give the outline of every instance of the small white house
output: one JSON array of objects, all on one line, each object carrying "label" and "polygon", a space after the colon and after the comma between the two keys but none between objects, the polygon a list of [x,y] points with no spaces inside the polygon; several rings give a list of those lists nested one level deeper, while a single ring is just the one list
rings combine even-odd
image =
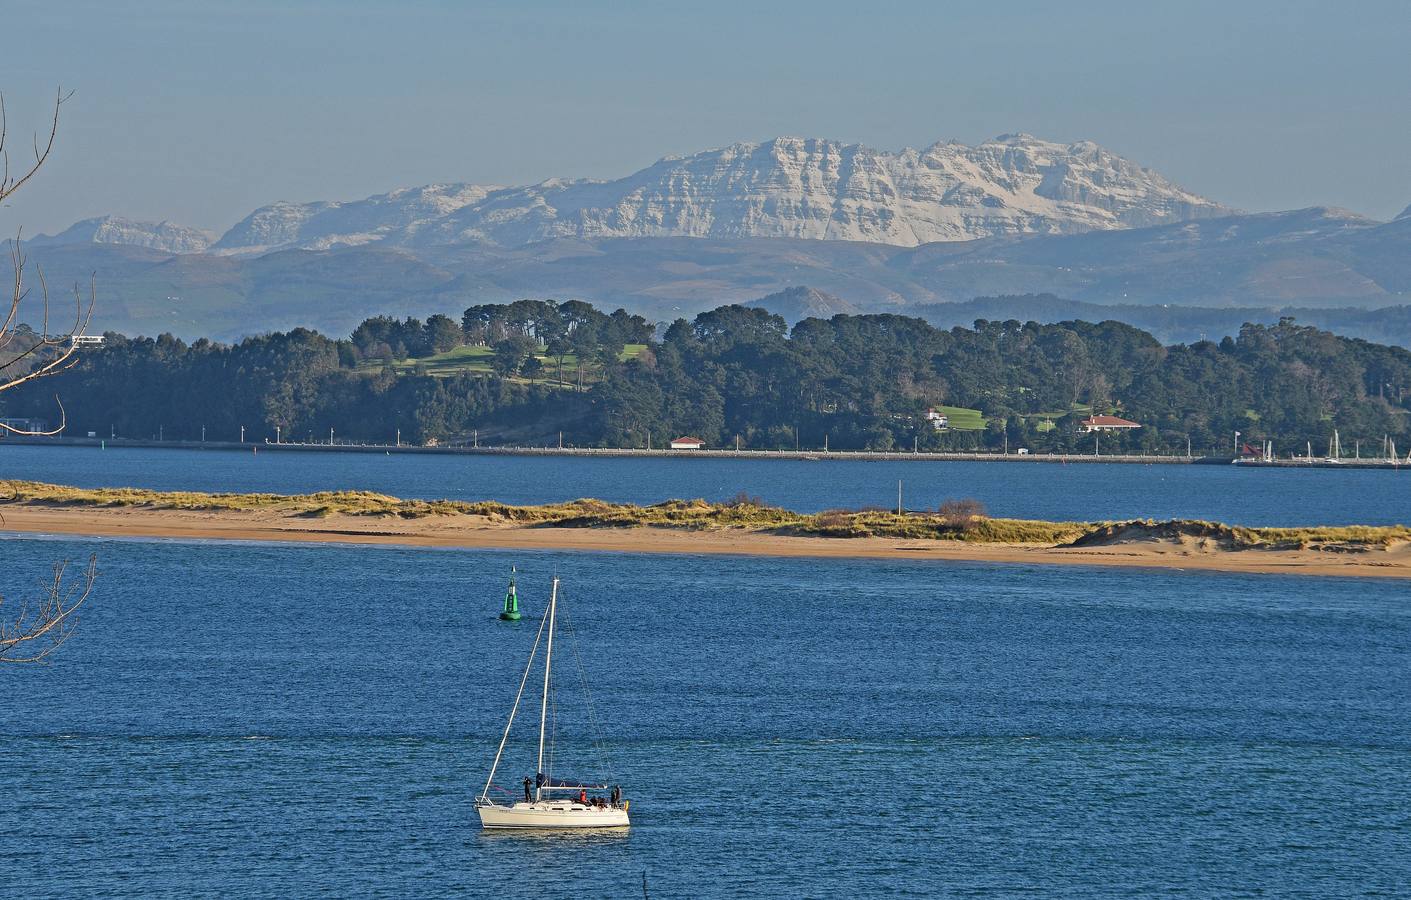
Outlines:
[{"label": "small white house", "polygon": [[1094,415],[1079,422],[1080,430],[1084,433],[1089,433],[1105,431],[1129,431],[1141,428],[1140,424],[1120,417],[1109,415]]},{"label": "small white house", "polygon": [[703,449],[704,443],[702,439],[692,436],[682,436],[670,441],[670,448],[673,450],[698,450]]},{"label": "small white house", "polygon": [[934,408],[928,408],[925,417],[935,430],[944,430],[948,428],[948,416],[940,413]]}]

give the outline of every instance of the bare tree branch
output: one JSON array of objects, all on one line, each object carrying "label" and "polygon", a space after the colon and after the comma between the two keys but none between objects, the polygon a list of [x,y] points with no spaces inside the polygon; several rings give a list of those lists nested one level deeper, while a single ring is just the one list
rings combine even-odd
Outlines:
[{"label": "bare tree branch", "polygon": [[45,146],[40,150],[38,133],[34,137],[34,149],[35,161],[24,173],[16,177],[10,176],[10,163],[8,151],[6,147],[7,127],[3,98],[0,94],[0,201],[5,200],[34,176],[47,160],[53,148],[57,133],[61,105],[72,96],[72,92],[65,94],[61,88],[57,90],[50,130]]},{"label": "bare tree branch", "polygon": [[[31,381],[60,373],[76,363],[77,355],[90,323],[96,297],[96,287],[91,283],[86,307],[79,286],[74,286],[75,318],[65,333],[51,334],[49,330],[50,298],[43,270],[36,266],[36,273],[40,288],[40,328],[37,339],[17,353],[0,356],[0,393]],[[65,94],[60,87],[56,95],[50,131],[42,147],[37,134],[34,140],[34,163],[19,176],[11,176],[8,150],[4,147],[8,131],[2,95],[0,98],[0,202],[11,195],[28,181],[47,161],[55,143],[61,106],[73,93]],[[13,274],[9,307],[0,326],[0,352],[15,342],[20,311],[29,294],[24,275],[27,262],[21,243],[22,232],[18,232],[9,247]],[[0,422],[0,434],[51,436],[60,433],[66,425],[66,412],[56,395],[60,421],[56,429],[24,429]]]},{"label": "bare tree branch", "polygon": [[[8,351],[21,329],[20,309],[29,295],[24,276],[26,261],[21,245],[22,232],[18,231],[10,247],[13,276],[9,308],[0,324],[0,392],[65,371],[78,361],[77,354],[90,322],[97,288],[92,283],[86,308],[79,286],[74,285],[75,318],[65,334],[49,333],[49,293],[42,269],[36,266],[41,301],[39,334],[23,329],[25,339],[16,348],[18,352]],[[96,556],[91,556],[80,577],[65,579],[69,561],[54,563],[52,579],[42,585],[39,600],[22,599],[13,619],[3,607],[5,600],[0,596],[0,662],[38,663],[53,653],[77,630],[79,610],[91,594],[97,575]],[[71,96],[58,89],[48,139],[42,143],[36,133],[33,143],[34,162],[18,176],[12,176],[6,141],[8,133],[3,98],[0,94],[0,203],[6,199],[38,173],[51,154],[57,134],[60,107]],[[0,434],[55,435],[67,425],[63,403],[55,395],[60,421],[56,430],[22,429],[0,421]]]},{"label": "bare tree branch", "polygon": [[[0,622],[0,663],[26,663],[42,661],[66,641],[77,628],[79,609],[91,594],[97,575],[96,556],[91,556],[86,567],[77,580],[64,578],[70,562],[62,561],[54,564],[52,579],[44,583],[42,596],[36,601],[22,600],[14,620],[7,615]],[[6,601],[0,596],[0,611]]]}]

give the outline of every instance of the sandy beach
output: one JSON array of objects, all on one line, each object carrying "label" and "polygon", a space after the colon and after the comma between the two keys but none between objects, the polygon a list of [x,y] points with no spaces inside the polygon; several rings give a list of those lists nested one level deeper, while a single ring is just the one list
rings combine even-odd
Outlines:
[{"label": "sandy beach", "polygon": [[1065,547],[1043,544],[999,544],[875,537],[840,538],[778,535],[740,529],[692,530],[655,527],[583,528],[512,524],[474,516],[431,516],[415,519],[338,514],[315,518],[268,510],[177,510],[134,507],[67,507],[55,505],[7,504],[0,506],[0,531],[107,537],[332,543],[421,547],[477,548],[800,557],[861,558],[1135,567],[1252,573],[1393,578],[1411,578],[1411,544],[1360,550],[1302,549],[1229,549],[1201,538],[1121,538],[1099,546]]}]

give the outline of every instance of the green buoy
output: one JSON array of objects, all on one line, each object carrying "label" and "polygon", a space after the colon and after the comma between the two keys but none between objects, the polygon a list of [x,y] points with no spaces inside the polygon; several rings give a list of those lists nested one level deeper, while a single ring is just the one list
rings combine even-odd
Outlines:
[{"label": "green buoy", "polygon": [[503,610],[500,614],[499,619],[507,621],[517,621],[522,617],[519,608],[516,587],[515,570],[512,566],[512,574],[504,601]]}]

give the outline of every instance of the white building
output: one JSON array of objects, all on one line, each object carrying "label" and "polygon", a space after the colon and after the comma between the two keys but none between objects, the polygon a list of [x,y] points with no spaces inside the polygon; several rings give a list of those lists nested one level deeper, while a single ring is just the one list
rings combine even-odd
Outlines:
[{"label": "white building", "polygon": [[1079,422],[1080,430],[1084,433],[1089,433],[1103,431],[1128,431],[1142,428],[1140,424],[1120,417],[1108,415],[1095,415]]}]

